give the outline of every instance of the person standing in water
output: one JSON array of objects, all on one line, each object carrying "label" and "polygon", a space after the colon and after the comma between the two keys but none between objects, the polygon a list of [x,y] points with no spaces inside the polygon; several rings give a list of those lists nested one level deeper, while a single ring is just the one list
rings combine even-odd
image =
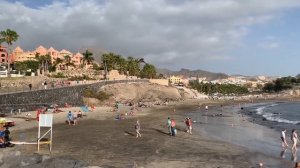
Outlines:
[{"label": "person standing in water", "polygon": [[138,119],[135,125],[136,134],[136,138],[141,137],[140,130],[140,124]]},{"label": "person standing in water", "polygon": [[286,134],[286,129],[285,129],[281,131],[281,136],[282,144],[282,148],[284,148],[288,147],[288,145],[286,141],[286,137],[285,132]]},{"label": "person standing in water", "polygon": [[293,143],[292,147],[292,151],[295,150],[297,150],[297,142],[299,141],[298,136],[295,129],[292,130],[291,139]]}]

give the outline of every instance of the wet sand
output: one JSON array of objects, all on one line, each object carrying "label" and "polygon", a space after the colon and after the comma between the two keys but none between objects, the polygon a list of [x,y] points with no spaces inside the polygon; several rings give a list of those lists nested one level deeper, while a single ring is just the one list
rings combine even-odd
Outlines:
[{"label": "wet sand", "polygon": [[[53,147],[52,156],[69,156],[76,159],[86,161],[91,165],[105,167],[178,167],[238,167],[257,167],[257,163],[261,161],[265,162],[268,167],[291,167],[293,163],[270,156],[263,153],[248,150],[247,148],[224,141],[218,140],[201,133],[201,127],[194,127],[194,134],[190,135],[185,132],[184,117],[187,112],[197,109],[198,102],[193,101],[191,102],[183,102],[165,107],[156,107],[141,111],[139,115],[122,120],[114,120],[115,114],[110,112],[105,113],[105,117],[98,119],[97,115],[102,116],[100,112],[96,112],[88,113],[85,119],[79,120],[79,124],[75,126],[70,126],[63,122],[55,123],[53,135]],[[22,138],[25,140],[33,140],[37,135],[37,128],[13,130],[12,137],[16,140]],[[177,122],[178,135],[175,137],[170,137],[165,124],[167,117],[173,117]],[[24,145],[17,146],[12,150],[20,150],[21,153],[29,155],[37,151],[36,146]],[[135,134],[134,125],[137,118],[140,119],[142,138],[135,138]],[[47,150],[47,145],[42,148],[41,154],[50,154]],[[175,107],[176,112],[172,111]]]}]

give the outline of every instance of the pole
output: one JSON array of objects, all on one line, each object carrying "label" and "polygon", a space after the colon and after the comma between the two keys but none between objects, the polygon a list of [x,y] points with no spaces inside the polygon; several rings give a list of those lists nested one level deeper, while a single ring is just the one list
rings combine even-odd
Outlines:
[{"label": "pole", "polygon": [[[40,141],[40,120],[39,122],[38,135],[38,142],[37,143],[38,147],[38,151],[39,153],[40,145],[39,147],[40,143],[39,145]],[[40,118],[39,117],[39,119],[40,119]]]}]

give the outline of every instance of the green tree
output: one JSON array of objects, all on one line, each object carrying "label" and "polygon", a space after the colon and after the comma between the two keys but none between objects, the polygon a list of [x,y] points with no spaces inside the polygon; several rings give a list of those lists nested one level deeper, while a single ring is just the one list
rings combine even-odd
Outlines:
[{"label": "green tree", "polygon": [[10,67],[12,51],[12,46],[13,42],[17,41],[19,37],[19,35],[14,31],[10,29],[6,29],[5,31],[1,31],[0,34],[0,43],[5,42],[8,46],[8,61],[7,65],[8,69],[8,76],[10,76]]},{"label": "green tree", "polygon": [[[51,70],[52,72],[56,71],[58,65],[61,65],[63,63],[63,59],[59,58],[56,58],[54,61],[53,66],[52,64]],[[60,68],[59,69],[60,71]]]},{"label": "green tree", "polygon": [[266,92],[270,92],[274,91],[274,85],[271,81],[270,83],[266,83],[263,88],[262,90]]},{"label": "green tree", "polygon": [[48,73],[49,69],[49,67],[51,64],[51,56],[47,54],[45,55],[39,55],[38,52],[35,56],[35,58],[38,62],[40,66],[39,65],[39,70],[43,71],[42,72],[42,74],[47,73]]},{"label": "green tree", "polygon": [[82,58],[83,66],[84,64],[87,70],[87,65],[93,62],[94,60],[93,55],[94,54],[89,51],[87,49],[83,54],[82,52],[83,56],[83,60]]},{"label": "green tree", "polygon": [[146,78],[151,79],[156,77],[156,70],[155,66],[150,64],[146,63],[142,70],[141,71],[141,76],[142,78]]},{"label": "green tree", "polygon": [[33,72],[35,72],[39,67],[39,63],[36,61],[32,60],[23,61],[25,62],[23,63],[27,65],[25,66]]},{"label": "green tree", "polygon": [[64,58],[65,65],[67,68],[68,71],[68,67],[71,66],[75,67],[75,65],[72,61],[71,63],[71,57],[69,55],[65,55]]},{"label": "green tree", "polygon": [[27,69],[27,64],[24,62],[16,62],[15,65],[15,69],[20,73],[24,73],[28,68]]},{"label": "green tree", "polygon": [[122,74],[127,74],[127,60],[121,56],[119,55],[117,55],[115,61],[116,59],[116,66],[115,68]]},{"label": "green tree", "polygon": [[130,76],[139,76],[140,72],[139,62],[138,60],[133,58],[134,57],[129,56],[127,59],[127,70]]},{"label": "green tree", "polygon": [[117,59],[118,59],[116,55],[113,53],[109,53],[107,54],[103,54],[102,57],[102,62],[105,67],[105,68],[108,72],[114,69],[116,69],[117,65]]}]

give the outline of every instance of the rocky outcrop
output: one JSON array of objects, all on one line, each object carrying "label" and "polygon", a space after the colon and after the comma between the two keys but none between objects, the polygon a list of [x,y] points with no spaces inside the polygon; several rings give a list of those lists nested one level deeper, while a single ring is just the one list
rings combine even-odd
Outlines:
[{"label": "rocky outcrop", "polygon": [[160,85],[156,84],[146,83],[138,83],[124,84],[118,83],[120,84],[115,84],[103,86],[100,90],[104,91],[109,94],[113,95],[114,100],[126,102],[127,101],[140,102],[138,101],[148,102],[152,102],[159,101],[163,102],[167,100],[177,100],[182,98],[177,88],[173,87]]}]

